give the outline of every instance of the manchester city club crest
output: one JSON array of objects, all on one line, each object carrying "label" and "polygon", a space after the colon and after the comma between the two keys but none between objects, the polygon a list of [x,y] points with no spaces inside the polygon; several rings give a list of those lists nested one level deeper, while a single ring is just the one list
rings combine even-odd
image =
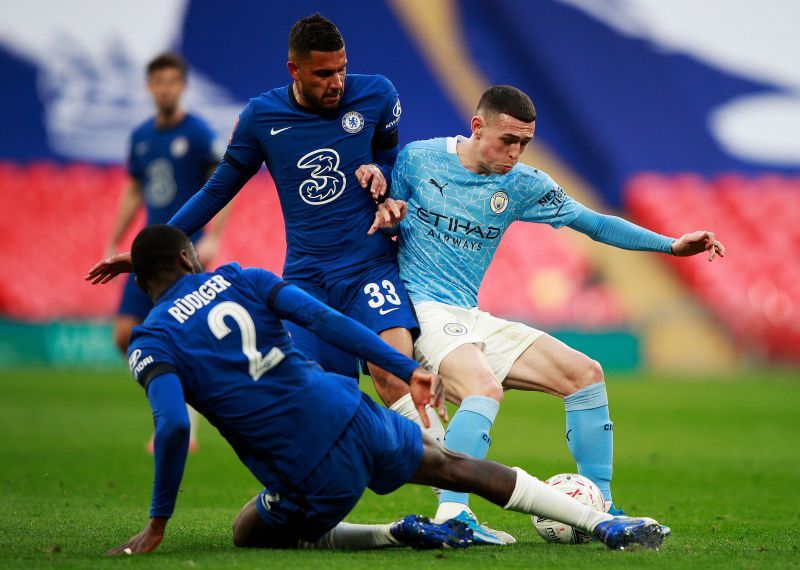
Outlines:
[{"label": "manchester city club crest", "polygon": [[509,201],[508,195],[504,191],[500,191],[493,194],[490,199],[490,208],[494,213],[499,214],[505,211],[508,205]]},{"label": "manchester city club crest", "polygon": [[460,336],[465,334],[468,332],[466,327],[459,323],[453,322],[445,325],[443,330],[447,334],[453,336]]},{"label": "manchester city club crest", "polygon": [[342,126],[345,131],[349,133],[358,133],[364,128],[365,122],[364,118],[358,111],[350,111],[345,114],[342,119]]}]

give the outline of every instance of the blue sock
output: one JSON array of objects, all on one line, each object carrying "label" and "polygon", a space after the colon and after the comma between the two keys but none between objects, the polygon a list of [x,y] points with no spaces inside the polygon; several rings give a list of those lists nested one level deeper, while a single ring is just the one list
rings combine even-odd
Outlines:
[{"label": "blue sock", "polygon": [[613,424],[609,418],[608,401],[605,384],[601,382],[584,388],[565,398],[567,437],[568,447],[576,462],[579,473],[595,482],[600,489],[606,501],[611,501],[611,488],[613,453]]},{"label": "blue sock", "polygon": [[[489,433],[499,409],[499,402],[491,398],[483,396],[471,396],[464,399],[449,424],[444,439],[444,446],[448,449],[462,453],[478,459],[484,459],[487,455],[491,440]],[[464,493],[442,490],[438,502],[452,502],[468,504],[468,494]]]}]

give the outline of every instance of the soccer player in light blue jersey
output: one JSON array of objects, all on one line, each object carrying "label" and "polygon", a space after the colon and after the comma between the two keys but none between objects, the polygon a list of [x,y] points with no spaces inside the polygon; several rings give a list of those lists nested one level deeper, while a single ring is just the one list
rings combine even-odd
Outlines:
[{"label": "soccer player in light blue jersey", "polygon": [[650,518],[616,517],[590,509],[520,470],[446,451],[411,421],[375,404],[352,379],[323,371],[298,350],[283,322],[288,321],[310,329],[334,345],[377,364],[399,377],[423,403],[429,402],[436,377],[382,341],[375,333],[268,271],[228,264],[211,273],[203,273],[193,246],[185,234],[168,225],[146,227],[135,239],[131,252],[137,281],[155,305],[141,327],[135,327],[129,349],[130,370],[147,395],[156,428],[155,473],[149,522],[140,533],[108,552],[112,555],[146,554],[159,546],[175,506],[184,468],[189,438],[185,402],[189,402],[215,426],[264,489],[242,509],[233,526],[233,542],[238,547],[348,549],[406,545],[417,547],[468,546],[473,533],[459,520],[438,524],[414,515],[388,525],[355,525],[342,522],[367,487],[383,495],[408,482],[444,486],[474,492],[507,509],[563,521],[596,537],[613,549],[635,544],[657,548],[670,531]]},{"label": "soccer player in light blue jersey", "polygon": [[[447,428],[445,447],[479,458],[486,456],[490,443],[489,433],[505,389],[541,391],[564,398],[568,445],[580,472],[598,484],[611,512],[616,512],[611,496],[613,425],[609,417],[607,396],[600,364],[547,334],[527,326],[499,319],[477,309],[478,288],[507,227],[516,220],[570,227],[596,240],[625,249],[655,251],[684,257],[708,251],[710,261],[718,254],[724,256],[725,248],[710,231],[697,231],[675,239],[653,233],[620,218],[596,213],[573,200],[548,174],[517,161],[534,136],[535,108],[526,94],[510,86],[494,86],[483,95],[471,123],[472,137],[441,138],[411,143],[402,150],[395,165],[391,194],[408,211],[399,228],[399,273],[415,306],[422,332],[415,346],[415,357],[445,380],[450,397],[461,405]],[[446,491],[441,493],[437,521],[459,516],[476,523],[466,494]],[[508,543],[509,536],[496,530],[497,543]]]}]

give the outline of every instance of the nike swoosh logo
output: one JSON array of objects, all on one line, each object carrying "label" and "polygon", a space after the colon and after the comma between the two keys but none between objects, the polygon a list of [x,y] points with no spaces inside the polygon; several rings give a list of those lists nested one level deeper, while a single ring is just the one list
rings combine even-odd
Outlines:
[{"label": "nike swoosh logo", "polygon": [[271,135],[275,135],[292,128],[292,126],[290,126],[283,128],[279,129],[275,129],[274,127],[271,128],[270,133]]},{"label": "nike swoosh logo", "polygon": [[390,312],[395,311],[399,309],[399,307],[394,307],[396,308],[386,309],[380,309],[379,312],[380,315],[384,315],[390,313]]}]

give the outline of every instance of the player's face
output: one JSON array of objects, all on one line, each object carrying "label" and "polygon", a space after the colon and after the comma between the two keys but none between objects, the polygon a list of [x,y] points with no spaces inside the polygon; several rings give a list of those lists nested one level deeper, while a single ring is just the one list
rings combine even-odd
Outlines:
[{"label": "player's face", "polygon": [[166,68],[153,71],[148,77],[147,85],[158,111],[163,114],[169,115],[175,112],[179,105],[181,97],[186,86],[186,80],[182,75],[180,70],[176,68]]},{"label": "player's face", "polygon": [[345,50],[343,47],[340,51],[330,52],[311,51],[309,55],[301,58],[293,58],[288,62],[287,67],[297,86],[300,97],[299,104],[320,110],[332,110],[337,108],[342,98],[345,83],[347,59]]},{"label": "player's face", "polygon": [[521,155],[534,137],[535,122],[525,123],[506,114],[494,114],[487,117],[477,116],[473,118],[472,125],[473,133],[478,142],[478,154],[482,169],[490,173],[507,174],[517,163]]}]

